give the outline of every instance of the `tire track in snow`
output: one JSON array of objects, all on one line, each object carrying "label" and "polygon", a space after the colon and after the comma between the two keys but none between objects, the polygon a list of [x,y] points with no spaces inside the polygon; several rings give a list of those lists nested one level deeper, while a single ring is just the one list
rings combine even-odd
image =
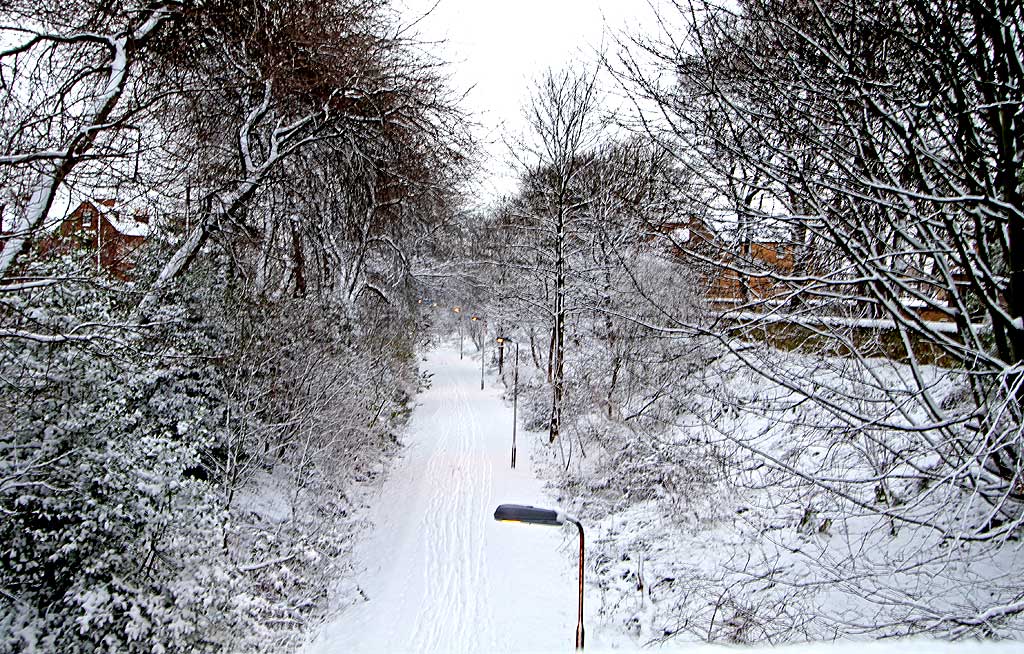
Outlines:
[{"label": "tire track in snow", "polygon": [[482,572],[480,515],[479,508],[486,499],[487,491],[481,471],[487,468],[487,462],[482,462],[473,445],[480,439],[479,425],[469,406],[469,400],[458,379],[447,372],[444,382],[451,390],[451,398],[445,402],[443,413],[448,419],[436,425],[443,433],[429,461],[427,475],[432,481],[427,511],[420,524],[425,537],[424,586],[424,609],[418,614],[411,644],[416,651],[452,650],[455,643],[468,651],[479,649],[474,637],[483,617],[478,610]]},{"label": "tire track in snow", "polygon": [[[438,605],[434,598],[447,596],[442,590],[436,587],[438,559],[444,547],[445,523],[438,524],[438,520],[445,521],[446,517],[438,499],[439,486],[435,483],[440,475],[446,474],[444,459],[448,455],[451,433],[448,422],[442,422],[442,416],[450,416],[458,406],[446,396],[433,428],[440,434],[425,471],[427,481],[430,485],[428,504],[420,523],[420,530],[424,537],[423,563],[423,595],[420,599],[425,606],[417,615],[410,644],[412,650],[429,651],[431,643],[437,641]],[[448,372],[444,370],[443,387],[454,389]],[[457,496],[461,490],[456,484],[449,488]]]},{"label": "tire track in snow", "polygon": [[465,428],[461,431],[463,448],[466,455],[468,490],[463,496],[464,501],[462,522],[467,528],[461,532],[462,540],[460,544],[463,557],[458,561],[462,570],[453,571],[461,582],[462,614],[460,622],[462,642],[467,643],[472,651],[481,651],[481,644],[478,639],[481,634],[480,626],[493,624],[485,610],[488,594],[479,591],[484,585],[485,558],[483,524],[487,517],[485,508],[490,502],[489,474],[491,463],[486,456],[482,446],[485,440],[476,412],[470,410],[471,402],[463,385],[459,389],[463,411],[462,418]]}]

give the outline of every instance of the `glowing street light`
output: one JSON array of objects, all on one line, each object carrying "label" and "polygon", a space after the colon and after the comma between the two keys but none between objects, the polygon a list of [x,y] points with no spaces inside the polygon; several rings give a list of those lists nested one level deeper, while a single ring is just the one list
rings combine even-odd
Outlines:
[{"label": "glowing street light", "polygon": [[501,363],[503,350],[505,342],[514,342],[516,346],[515,355],[514,373],[513,394],[513,430],[511,460],[511,468],[515,470],[516,464],[516,447],[517,425],[517,406],[518,384],[518,372],[519,346],[518,342],[503,336],[499,336],[496,340],[499,346],[499,374],[501,370]]},{"label": "glowing street light", "polygon": [[464,359],[463,358],[463,332],[462,321],[461,308],[462,307],[458,306],[453,307],[453,311],[458,317],[458,321],[460,340],[460,360]]},{"label": "glowing street light", "polygon": [[498,360],[499,376],[503,375],[504,346],[506,339],[500,336],[496,338],[496,342],[498,346]]},{"label": "glowing street light", "polygon": [[584,530],[579,520],[574,517],[555,510],[537,508],[532,506],[512,504],[503,504],[496,508],[494,515],[495,520],[505,522],[513,522],[549,526],[560,526],[570,523],[577,527],[579,535],[578,616],[578,621],[576,633],[576,650],[584,650],[583,603],[584,575]]}]

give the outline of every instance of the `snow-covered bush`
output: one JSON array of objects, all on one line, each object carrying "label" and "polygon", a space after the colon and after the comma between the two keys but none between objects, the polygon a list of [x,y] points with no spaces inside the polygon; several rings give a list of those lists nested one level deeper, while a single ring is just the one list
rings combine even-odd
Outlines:
[{"label": "snow-covered bush", "polygon": [[[637,295],[619,290],[600,311],[574,313],[568,327],[561,436],[539,464],[558,490],[558,501],[590,523],[595,545],[592,560],[605,616],[643,641],[678,638],[736,642],[811,640],[841,636],[939,633],[949,636],[1019,636],[1022,609],[1016,563],[1017,500],[999,501],[1006,489],[985,481],[1006,471],[984,469],[1016,449],[1014,388],[1008,386],[988,402],[1004,411],[983,421],[1001,428],[982,430],[969,417],[975,408],[968,369],[869,356],[829,339],[773,344],[759,331],[735,330],[735,323],[703,313],[684,277],[672,278],[672,265],[640,255],[629,260]],[[545,373],[527,361],[519,400],[525,427],[545,431],[553,394]],[[863,342],[863,350],[884,354],[883,335],[849,329],[842,343]],[[935,410],[951,417],[949,424],[931,425]],[[940,405],[926,407],[921,398],[935,398]]]},{"label": "snow-covered bush", "polygon": [[286,646],[325,609],[329,573],[357,525],[346,492],[354,479],[373,477],[381,457],[393,448],[417,381],[412,356],[396,348],[394,334],[341,333],[337,318],[300,301],[288,306],[254,307],[221,292],[192,286],[179,301],[152,311],[146,328],[120,329],[134,308],[132,284],[93,277],[78,285],[63,285],[60,293],[31,291],[6,297],[4,325],[20,328],[54,326],[89,340],[49,343],[23,338],[6,338],[0,351],[0,373],[6,386],[0,396],[0,533],[3,592],[0,598],[0,651],[256,651]]},{"label": "snow-covered bush", "polygon": [[[646,642],[669,638],[737,642],[813,640],[883,634],[941,633],[952,638],[971,635],[1013,637],[1020,634],[1018,556],[1012,542],[956,536],[975,526],[985,526],[991,510],[977,494],[948,483],[949,474],[924,436],[888,424],[888,395],[876,386],[881,377],[890,393],[897,393],[907,366],[878,358],[866,369],[855,359],[776,350],[766,344],[735,344],[740,356],[724,348],[687,374],[673,395],[677,415],[660,430],[614,429],[614,423],[604,423],[605,437],[587,440],[586,456],[573,458],[569,467],[555,448],[540,465],[557,485],[560,503],[587,520],[593,545],[590,557],[602,617]],[[853,430],[794,388],[771,382],[741,357],[753,357],[794,380],[828,389],[831,376],[844,375],[846,392],[821,398],[878,419],[874,430]],[[934,393],[956,398],[960,371],[933,367],[925,370]],[[592,415],[582,423],[593,426],[601,415]],[[863,374],[860,385],[853,380],[857,369]]]},{"label": "snow-covered bush", "polygon": [[216,429],[215,417],[221,401],[204,371],[182,365],[188,353],[174,348],[155,358],[147,350],[160,342],[112,326],[124,321],[126,285],[93,280],[76,287],[65,286],[61,293],[19,298],[32,316],[74,332],[76,326],[90,321],[99,327],[77,330],[90,340],[54,344],[7,338],[0,362],[7,385],[1,397],[3,450],[0,492],[4,515],[0,525],[5,586],[4,641],[7,647],[69,652],[118,648],[150,649],[155,642],[172,649],[195,647],[209,639],[202,623],[230,612],[231,594],[218,577],[231,578],[224,571],[203,570],[217,545],[219,522],[214,489],[190,475]]}]

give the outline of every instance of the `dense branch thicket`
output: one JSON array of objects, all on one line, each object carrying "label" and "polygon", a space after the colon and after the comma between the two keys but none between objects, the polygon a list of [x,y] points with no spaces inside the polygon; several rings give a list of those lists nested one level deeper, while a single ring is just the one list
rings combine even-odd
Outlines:
[{"label": "dense branch thicket", "polygon": [[[665,335],[712,338],[762,379],[763,391],[709,389],[704,400],[679,405],[704,426],[688,430],[736,452],[736,463],[759,461],[757,472],[736,475],[750,489],[771,489],[773,512],[802,513],[805,522],[824,533],[843,533],[847,545],[826,539],[798,545],[820,551],[813,581],[786,580],[811,597],[824,585],[847,597],[822,624],[793,627],[788,637],[870,632],[889,634],[934,631],[952,635],[1017,633],[1023,606],[1018,584],[992,569],[1007,564],[1024,525],[1021,340],[1024,336],[1021,305],[1024,131],[1022,105],[1024,13],[1017,2],[801,2],[749,0],[737,4],[673,3],[661,11],[663,36],[626,43],[612,68],[636,102],[642,130],[657,140],[687,175],[677,191],[688,208],[677,220],[688,228],[664,233],[704,277],[703,292],[719,319],[700,323],[666,309],[657,322]],[[786,579],[784,562],[744,570],[753,581]],[[869,572],[853,573],[864,551],[875,552]],[[735,420],[735,410],[745,411],[756,431]],[[790,548],[792,539],[782,534],[774,542]]]},{"label": "dense branch thicket", "polygon": [[[954,471],[964,490],[986,496],[996,510],[991,522],[970,527],[971,538],[1000,538],[1019,528],[1020,370],[1021,307],[1016,297],[1020,269],[1014,263],[1014,241],[1023,224],[1019,161],[1024,135],[1017,112],[1022,102],[1016,85],[1022,16],[1016,5],[874,4],[802,7],[781,3],[748,3],[738,16],[714,8],[702,13],[689,41],[699,54],[676,52],[679,83],[671,95],[651,95],[666,106],[673,134],[689,147],[687,163],[704,171],[704,180],[725,199],[732,183],[751,189],[742,202],[719,210],[723,242],[770,241],[797,252],[792,270],[764,267],[756,257],[739,258],[731,267],[745,281],[758,277],[772,280],[770,293],[748,293],[734,317],[747,329],[764,320],[792,321],[827,339],[839,339],[849,355],[869,356],[875,352],[835,325],[874,325],[856,318],[876,318],[893,332],[906,368],[906,391],[922,415],[910,420],[897,400],[883,423],[838,404],[830,408],[844,421],[894,428],[912,427],[943,445],[932,447]],[[932,360],[963,369],[961,398],[936,396],[924,368]]]}]

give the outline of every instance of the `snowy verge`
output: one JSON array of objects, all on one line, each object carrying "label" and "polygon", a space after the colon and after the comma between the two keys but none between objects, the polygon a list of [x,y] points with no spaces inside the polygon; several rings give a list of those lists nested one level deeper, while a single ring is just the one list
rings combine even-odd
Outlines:
[{"label": "snowy verge", "polygon": [[[742,644],[816,642],[939,633],[955,639],[967,636],[1014,637],[1022,626],[1013,614],[1020,591],[1010,571],[1020,569],[1022,554],[1012,543],[960,541],[936,529],[916,528],[913,519],[952,526],[984,520],[986,507],[952,485],[929,484],[936,462],[914,432],[880,428],[871,432],[845,431],[830,414],[726,353],[709,357],[688,370],[680,369],[670,402],[646,423],[597,412],[580,399],[558,442],[542,451],[537,473],[548,481],[558,504],[582,518],[588,534],[588,620],[604,642],[628,648],[645,646],[686,647],[709,641]],[[857,384],[850,361],[773,352],[790,376],[825,388],[843,386],[870,411],[876,395],[904,386],[901,364],[882,360],[865,362],[864,382]],[[550,401],[541,373],[523,375],[529,382],[524,416],[539,423]],[[935,395],[953,397],[957,389],[951,375],[936,366],[920,370]],[[920,420],[909,402],[904,409],[907,421]]]}]

